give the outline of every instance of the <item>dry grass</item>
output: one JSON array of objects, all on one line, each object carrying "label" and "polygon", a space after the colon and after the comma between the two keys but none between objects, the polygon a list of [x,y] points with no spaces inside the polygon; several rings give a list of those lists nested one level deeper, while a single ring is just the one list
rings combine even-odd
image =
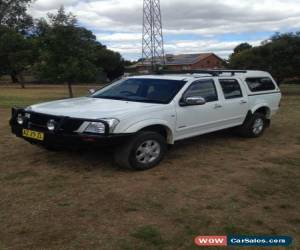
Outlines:
[{"label": "dry grass", "polygon": [[[26,143],[10,134],[8,124],[10,112],[8,108],[13,104],[24,105],[39,101],[60,98],[67,95],[66,88],[55,86],[31,87],[27,90],[0,87],[0,182],[0,249],[126,249],[197,249],[193,243],[194,236],[201,235],[247,234],[254,235],[292,235],[296,241],[292,249],[299,247],[300,215],[299,211],[300,203],[300,87],[290,86],[283,87],[285,95],[280,113],[275,118],[271,127],[262,138],[252,140],[236,137],[224,132],[215,133],[179,143],[170,150],[165,160],[158,168],[145,172],[134,172],[121,170],[114,165],[110,152],[49,152]],[[88,87],[76,87],[76,94],[84,93]]]},{"label": "dry grass", "polygon": [[[0,85],[0,107],[8,108],[14,106],[23,106],[50,100],[55,100],[59,99],[68,98],[68,90],[67,86],[61,85],[26,85],[25,90],[18,86],[14,85]],[[88,90],[92,88],[96,89],[101,87],[101,85],[96,86],[92,85],[76,85],[73,87],[74,91],[74,96],[83,96],[88,94]]]}]

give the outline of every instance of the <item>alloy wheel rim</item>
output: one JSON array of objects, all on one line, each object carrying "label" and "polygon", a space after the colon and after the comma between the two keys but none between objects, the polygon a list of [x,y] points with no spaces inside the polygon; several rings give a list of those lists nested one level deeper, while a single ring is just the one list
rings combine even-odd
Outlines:
[{"label": "alloy wheel rim", "polygon": [[253,133],[256,135],[260,134],[263,130],[264,126],[264,122],[263,119],[259,118],[260,119],[256,119],[253,126]]},{"label": "alloy wheel rim", "polygon": [[153,162],[159,158],[161,151],[161,147],[159,143],[157,141],[153,140],[147,140],[140,145],[136,151],[136,160],[140,163],[144,164],[148,164]]}]

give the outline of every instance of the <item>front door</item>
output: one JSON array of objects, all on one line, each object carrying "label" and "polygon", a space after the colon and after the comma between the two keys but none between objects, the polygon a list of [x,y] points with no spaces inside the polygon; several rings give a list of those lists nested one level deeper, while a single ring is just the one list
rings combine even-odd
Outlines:
[{"label": "front door", "polygon": [[217,130],[218,126],[219,119],[221,112],[222,106],[220,102],[216,85],[213,79],[203,79],[195,81],[191,84],[184,94],[182,98],[193,97],[203,97],[207,103],[203,105],[187,106],[183,106],[178,103],[176,107],[177,118],[176,131],[176,140],[187,138],[198,135]]}]

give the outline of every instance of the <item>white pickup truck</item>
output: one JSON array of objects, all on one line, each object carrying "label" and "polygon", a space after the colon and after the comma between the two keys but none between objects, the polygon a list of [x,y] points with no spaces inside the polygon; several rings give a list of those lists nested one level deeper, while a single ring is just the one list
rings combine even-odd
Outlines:
[{"label": "white pickup truck", "polygon": [[213,70],[209,71],[202,71],[184,72],[180,74],[163,74],[128,77],[117,81],[97,91],[86,97],[54,101],[30,106],[24,109],[13,108],[10,124],[14,134],[23,138],[33,144],[39,144],[49,149],[61,147],[90,144],[115,146],[115,160],[120,166],[129,167],[139,170],[149,169],[157,165],[163,158],[167,150],[167,144],[171,145],[180,140],[228,128],[235,128],[243,135],[249,137],[257,137],[263,134],[265,128],[269,126],[271,117],[279,110],[281,98],[281,92],[275,81],[269,73],[260,71]]}]

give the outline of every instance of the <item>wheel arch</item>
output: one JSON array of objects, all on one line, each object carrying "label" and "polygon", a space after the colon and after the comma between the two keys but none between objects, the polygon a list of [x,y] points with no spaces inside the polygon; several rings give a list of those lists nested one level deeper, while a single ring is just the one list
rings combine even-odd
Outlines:
[{"label": "wheel arch", "polygon": [[163,121],[158,120],[154,121],[144,121],[136,124],[130,127],[125,131],[128,133],[136,133],[142,131],[152,131],[157,132],[166,138],[167,143],[170,144],[174,144],[174,140],[173,131],[167,123]]},{"label": "wheel arch", "polygon": [[269,119],[271,118],[271,108],[267,105],[269,104],[261,104],[259,105],[258,105],[251,109],[251,113],[253,114],[256,113],[260,113],[264,115],[265,115],[266,118]]}]

